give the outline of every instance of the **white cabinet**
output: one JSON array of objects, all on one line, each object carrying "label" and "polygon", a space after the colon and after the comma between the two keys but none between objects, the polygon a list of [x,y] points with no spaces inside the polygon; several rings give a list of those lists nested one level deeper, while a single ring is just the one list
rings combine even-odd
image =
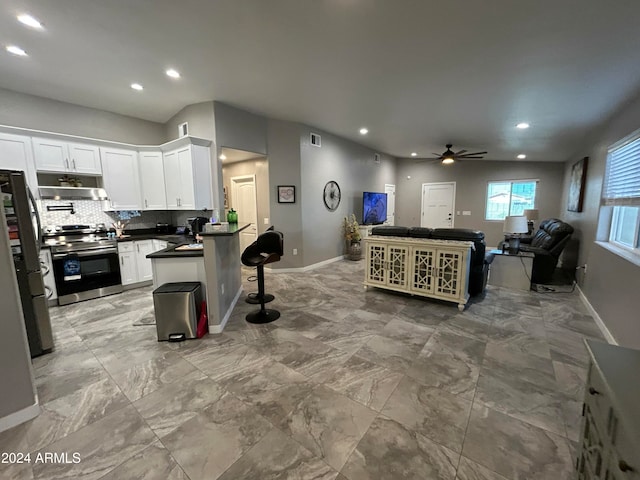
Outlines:
[{"label": "white cabinet", "polygon": [[177,210],[190,210],[213,209],[211,162],[209,148],[198,145],[187,145],[163,154],[167,209]]},{"label": "white cabinet", "polygon": [[45,294],[49,304],[55,304],[58,297],[55,283],[52,260],[50,249],[42,249],[40,255],[40,264],[45,290]]},{"label": "white cabinet", "polygon": [[31,138],[27,136],[0,133],[0,169],[15,170],[25,171],[27,177],[27,181],[31,191],[35,195],[37,195],[37,180],[33,162]]},{"label": "white cabinet", "polygon": [[142,204],[140,194],[140,187],[137,152],[133,150],[106,148],[100,148],[100,153],[102,157],[103,175],[103,183],[108,196],[110,209],[117,210],[142,210]]},{"label": "white cabinet", "polygon": [[165,186],[165,178],[162,151],[139,151],[139,158],[140,181],[142,194],[143,210],[166,210],[167,206]]},{"label": "white cabinet", "polygon": [[141,282],[147,282],[153,280],[152,264],[151,259],[146,258],[147,255],[167,247],[167,243],[163,241],[149,239],[147,240],[141,240],[118,243],[118,249],[120,264],[122,285],[129,285]]},{"label": "white cabinet", "polygon": [[366,262],[365,267],[365,286],[384,288],[458,303],[459,310],[463,310],[468,298],[468,281],[470,265],[470,252],[473,242],[422,239],[395,237],[370,236],[365,239]]},{"label": "white cabinet", "polygon": [[99,147],[94,145],[78,143],[66,142],[54,139],[42,138],[33,137],[33,144],[35,163],[37,171],[63,173],[71,173],[83,175],[102,175],[102,170],[100,156]]}]

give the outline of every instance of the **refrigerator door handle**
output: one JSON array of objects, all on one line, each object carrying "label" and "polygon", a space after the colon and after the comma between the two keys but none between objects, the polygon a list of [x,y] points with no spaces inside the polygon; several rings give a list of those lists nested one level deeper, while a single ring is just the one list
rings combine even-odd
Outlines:
[{"label": "refrigerator door handle", "polygon": [[27,191],[30,203],[31,203],[36,220],[37,227],[37,231],[35,232],[36,240],[36,244],[38,255],[40,254],[42,242],[42,228],[40,216],[38,210],[36,201],[30,189],[27,186]]}]

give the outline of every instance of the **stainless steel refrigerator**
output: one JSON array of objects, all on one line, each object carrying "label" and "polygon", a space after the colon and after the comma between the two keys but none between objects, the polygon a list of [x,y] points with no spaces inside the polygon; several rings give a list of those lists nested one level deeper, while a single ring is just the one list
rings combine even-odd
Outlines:
[{"label": "stainless steel refrigerator", "polygon": [[53,347],[53,339],[46,295],[42,276],[39,256],[40,246],[41,227],[35,200],[28,188],[24,172],[0,170],[0,201],[6,217],[6,225],[0,226],[5,231],[0,234],[8,235],[15,268],[31,356],[34,357],[51,351]]}]

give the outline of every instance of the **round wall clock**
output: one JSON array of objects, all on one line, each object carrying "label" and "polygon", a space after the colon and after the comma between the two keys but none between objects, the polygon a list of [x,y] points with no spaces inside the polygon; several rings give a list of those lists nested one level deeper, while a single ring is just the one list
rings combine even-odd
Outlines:
[{"label": "round wall clock", "polygon": [[340,203],[341,197],[341,193],[339,185],[334,181],[329,181],[325,186],[323,196],[326,207],[331,211],[335,211]]}]

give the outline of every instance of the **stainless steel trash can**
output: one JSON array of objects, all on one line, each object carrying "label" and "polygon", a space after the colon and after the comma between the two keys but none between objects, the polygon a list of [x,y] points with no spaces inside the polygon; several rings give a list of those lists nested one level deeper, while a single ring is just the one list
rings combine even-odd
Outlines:
[{"label": "stainless steel trash can", "polygon": [[196,338],[197,323],[199,318],[202,300],[202,291],[200,282],[178,282],[165,284],[153,291],[153,297],[158,341],[179,341]]}]

